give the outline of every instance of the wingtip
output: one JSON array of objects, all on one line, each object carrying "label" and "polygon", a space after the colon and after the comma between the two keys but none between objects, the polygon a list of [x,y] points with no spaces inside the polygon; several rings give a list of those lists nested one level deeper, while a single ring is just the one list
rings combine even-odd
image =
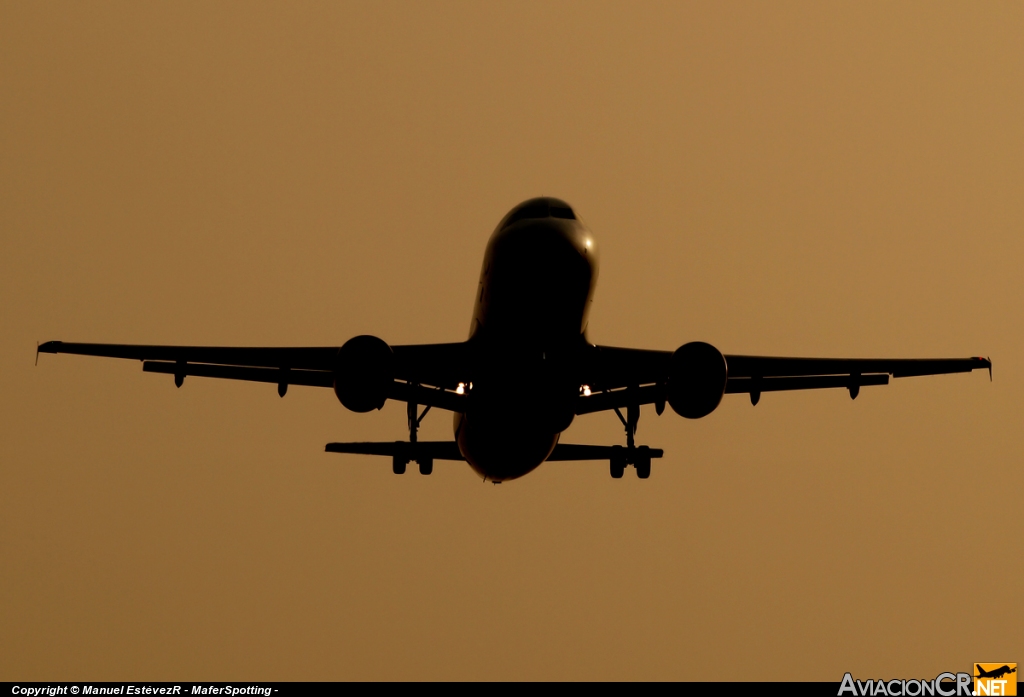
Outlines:
[{"label": "wingtip", "polygon": [[61,341],[50,341],[40,344],[37,343],[37,353],[55,353],[59,353],[59,348],[62,343]]},{"label": "wingtip", "polygon": [[987,368],[988,372],[989,372],[990,382],[992,381],[992,363],[990,357],[977,356],[974,360],[980,361],[980,367]]}]

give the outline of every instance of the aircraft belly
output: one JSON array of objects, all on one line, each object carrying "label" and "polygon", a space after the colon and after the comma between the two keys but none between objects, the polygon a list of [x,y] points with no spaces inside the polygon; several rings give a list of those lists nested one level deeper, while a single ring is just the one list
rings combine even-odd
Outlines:
[{"label": "aircraft belly", "polygon": [[460,451],[472,468],[486,480],[501,481],[516,479],[534,470],[550,455],[558,441],[559,434],[525,424],[505,424],[490,421],[485,418],[469,418],[462,414],[455,414],[456,439]]}]

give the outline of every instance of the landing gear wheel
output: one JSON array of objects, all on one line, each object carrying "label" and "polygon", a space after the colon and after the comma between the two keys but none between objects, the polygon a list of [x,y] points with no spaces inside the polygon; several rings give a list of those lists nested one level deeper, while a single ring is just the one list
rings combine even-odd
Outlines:
[{"label": "landing gear wheel", "polygon": [[635,466],[638,478],[643,479],[649,478],[651,471],[651,457],[649,447],[645,446],[640,446],[635,457]]},{"label": "landing gear wheel", "polygon": [[623,477],[626,464],[626,460],[625,455],[621,452],[621,448],[616,446],[610,459],[610,473],[612,478],[619,479]]},{"label": "landing gear wheel", "polygon": [[401,456],[395,455],[393,458],[393,474],[403,474],[406,472],[407,460]]},{"label": "landing gear wheel", "polygon": [[417,461],[419,466],[419,470],[421,475],[429,475],[432,473],[433,465],[433,458],[424,458]]}]

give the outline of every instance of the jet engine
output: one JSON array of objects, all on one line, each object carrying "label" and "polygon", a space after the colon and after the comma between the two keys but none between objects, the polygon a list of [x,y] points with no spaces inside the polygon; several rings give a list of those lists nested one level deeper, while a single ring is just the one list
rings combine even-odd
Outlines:
[{"label": "jet engine", "polygon": [[725,391],[728,370],[726,361],[722,353],[712,345],[702,342],[691,342],[682,346],[673,353],[670,363],[670,369],[667,387],[667,399],[673,410],[681,416],[691,419],[703,418],[715,410],[720,403]]},{"label": "jet engine", "polygon": [[383,407],[394,379],[394,355],[390,346],[378,337],[367,335],[361,335],[348,340],[339,350],[334,376],[334,390],[340,402],[351,411],[363,413]]}]

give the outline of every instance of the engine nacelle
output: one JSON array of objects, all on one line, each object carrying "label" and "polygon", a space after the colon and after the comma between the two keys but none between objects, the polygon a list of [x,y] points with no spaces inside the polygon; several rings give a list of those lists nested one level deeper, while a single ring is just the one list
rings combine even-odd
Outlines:
[{"label": "engine nacelle", "polygon": [[394,355],[390,345],[375,336],[361,335],[348,340],[339,351],[334,376],[334,390],[341,403],[350,410],[363,413],[382,408],[386,400],[394,379]]},{"label": "engine nacelle", "polygon": [[726,388],[728,370],[726,361],[722,353],[712,345],[702,342],[691,342],[682,346],[674,352],[671,358],[669,377],[667,385],[667,399],[673,410],[681,416],[691,419],[703,418],[715,410],[722,400]]}]

